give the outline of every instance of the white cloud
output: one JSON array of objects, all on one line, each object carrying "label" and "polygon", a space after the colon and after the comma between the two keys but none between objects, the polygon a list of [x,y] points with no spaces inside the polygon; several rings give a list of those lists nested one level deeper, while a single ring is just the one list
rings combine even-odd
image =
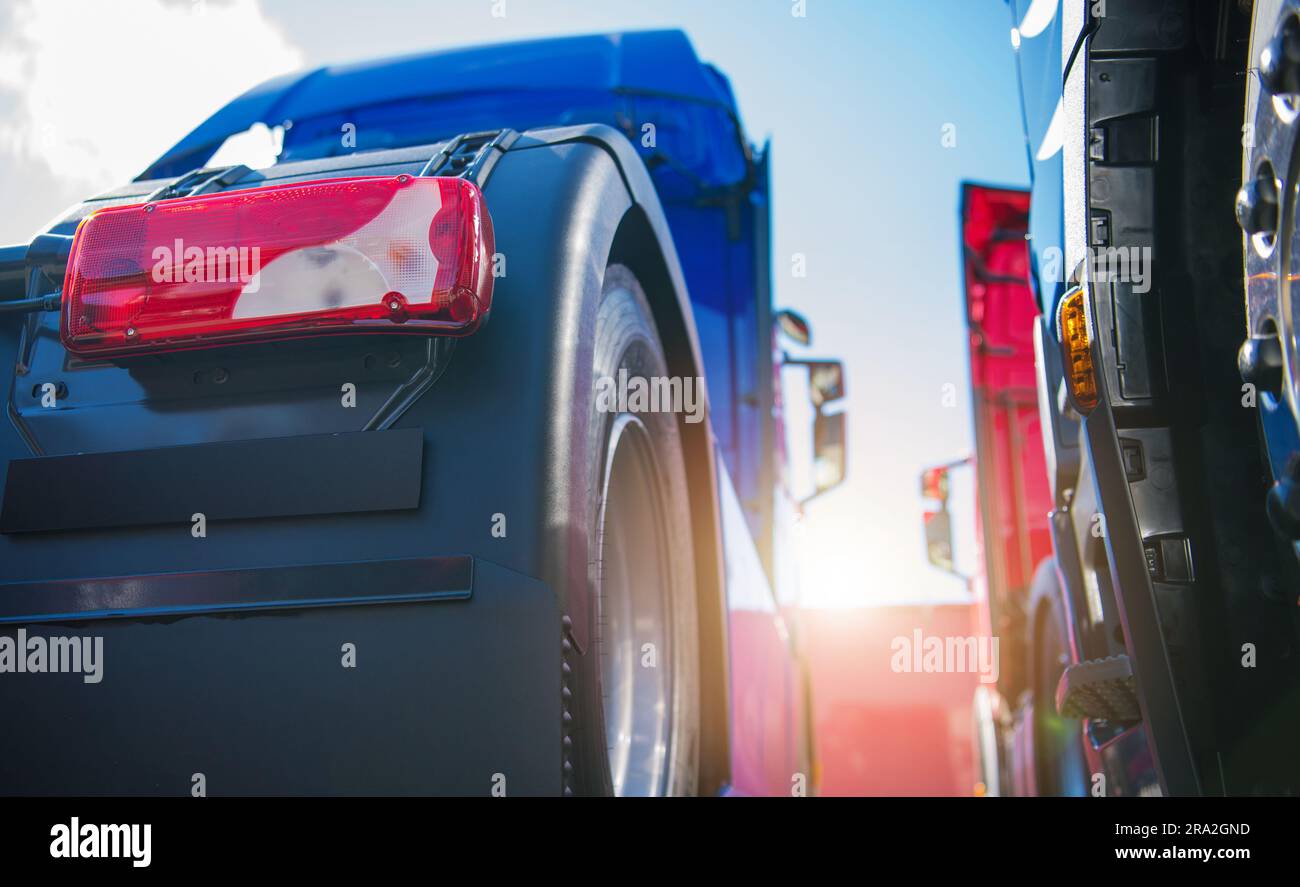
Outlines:
[{"label": "white cloud", "polygon": [[[62,0],[58,2],[17,1],[10,9],[11,18],[0,37],[0,106],[15,110],[0,122],[0,158],[49,173],[61,183],[94,191],[127,181],[225,102],[257,83],[302,65],[302,53],[267,20],[257,0],[182,0],[168,3],[161,0]],[[42,201],[39,194],[8,194],[7,200]]]}]

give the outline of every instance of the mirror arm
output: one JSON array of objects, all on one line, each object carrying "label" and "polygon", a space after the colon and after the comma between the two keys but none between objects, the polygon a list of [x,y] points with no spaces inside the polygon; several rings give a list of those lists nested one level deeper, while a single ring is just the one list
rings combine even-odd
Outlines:
[{"label": "mirror arm", "polygon": [[801,511],[806,505],[829,491],[838,487],[838,483],[835,487],[828,487],[814,492],[808,496],[801,499],[796,503]]},{"label": "mirror arm", "polygon": [[948,569],[940,568],[942,572],[946,573],[962,580],[968,592],[973,592],[972,584],[975,577],[974,574],[967,574],[955,568]]}]

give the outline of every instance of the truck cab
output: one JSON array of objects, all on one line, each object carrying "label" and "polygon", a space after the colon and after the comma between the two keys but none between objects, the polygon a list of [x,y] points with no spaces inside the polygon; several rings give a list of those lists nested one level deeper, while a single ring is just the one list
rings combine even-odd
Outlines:
[{"label": "truck cab", "polygon": [[[1297,448],[1285,358],[1293,320],[1281,306],[1289,278],[1282,226],[1294,221],[1279,208],[1294,192],[1277,171],[1290,161],[1298,80],[1292,60],[1300,29],[1291,3],[1090,3],[1083,0],[1009,0],[1011,46],[1018,70],[1030,182],[1027,274],[1037,311],[1021,331],[1032,334],[1042,447],[1045,478],[1050,552],[1037,567],[1018,643],[1027,651],[1029,692],[994,706],[989,730],[1004,790],[1028,794],[1151,795],[1293,794],[1298,781],[1293,746],[1300,730],[1294,663],[1298,579],[1289,462]],[[1062,730],[1026,730],[1046,715]],[[999,453],[980,437],[975,460]],[[1074,742],[1042,742],[1069,732]]]}]

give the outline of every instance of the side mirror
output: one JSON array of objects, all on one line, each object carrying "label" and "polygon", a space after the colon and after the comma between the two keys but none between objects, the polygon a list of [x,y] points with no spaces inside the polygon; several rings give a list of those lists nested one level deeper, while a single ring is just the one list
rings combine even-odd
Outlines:
[{"label": "side mirror", "polygon": [[972,464],[971,459],[965,458],[947,464],[926,468],[920,473],[920,493],[928,503],[923,513],[927,557],[930,564],[946,572],[970,582],[970,577],[958,570],[955,563],[952,522],[948,506],[950,491],[950,476],[953,468]]},{"label": "side mirror", "polygon": [[949,477],[950,467],[945,465],[924,470],[921,475],[921,493],[924,498],[939,501],[945,511],[950,489]]},{"label": "side mirror", "polygon": [[950,573],[956,572],[954,567],[951,520],[946,506],[936,511],[924,511],[924,525],[928,560],[932,565]]},{"label": "side mirror", "polygon": [[845,395],[843,363],[839,361],[813,360],[805,362],[809,369],[809,396],[814,406],[819,409],[824,405],[842,399]]},{"label": "side mirror", "polygon": [[808,346],[812,343],[810,323],[801,315],[789,309],[783,309],[776,314],[775,318],[777,329],[785,336],[795,343],[804,346]]},{"label": "side mirror", "polygon": [[824,411],[825,406],[845,398],[845,379],[843,363],[837,360],[797,359],[784,355],[782,365],[786,367],[805,367],[808,372],[809,398],[815,410],[813,429],[813,493],[800,501],[802,505],[841,484],[846,477],[846,416],[844,411],[831,414]]},{"label": "side mirror", "polygon": [[818,410],[814,422],[813,477],[816,490],[809,499],[828,491],[842,483],[846,473],[846,418],[844,413],[827,414]]},{"label": "side mirror", "polygon": [[806,367],[808,371],[809,396],[814,407],[820,410],[822,406],[843,399],[845,395],[845,380],[843,362],[836,360],[797,359],[786,356],[783,362],[783,366],[793,366]]}]

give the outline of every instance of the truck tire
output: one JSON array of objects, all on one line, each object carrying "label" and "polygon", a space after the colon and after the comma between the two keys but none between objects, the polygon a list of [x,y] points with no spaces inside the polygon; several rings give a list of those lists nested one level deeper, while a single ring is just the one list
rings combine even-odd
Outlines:
[{"label": "truck tire", "polygon": [[668,378],[664,349],[643,290],[631,270],[613,264],[606,271],[596,322],[588,452],[592,454],[588,486],[589,544],[587,625],[591,626],[588,648],[568,658],[573,663],[572,744],[566,743],[566,768],[573,767],[568,782],[580,795],[678,795],[695,793],[699,747],[699,646],[689,496],[676,411],[629,410],[636,403],[610,403],[609,391],[617,393],[620,380]]},{"label": "truck tire", "polygon": [[1087,761],[1084,754],[1081,721],[1058,715],[1055,697],[1056,688],[1070,658],[1070,644],[1059,582],[1054,561],[1048,558],[1041,563],[1035,573],[1031,593],[1034,630],[1029,674],[1033,682],[1033,734],[1035,793],[1039,796],[1087,796],[1089,785]]}]

